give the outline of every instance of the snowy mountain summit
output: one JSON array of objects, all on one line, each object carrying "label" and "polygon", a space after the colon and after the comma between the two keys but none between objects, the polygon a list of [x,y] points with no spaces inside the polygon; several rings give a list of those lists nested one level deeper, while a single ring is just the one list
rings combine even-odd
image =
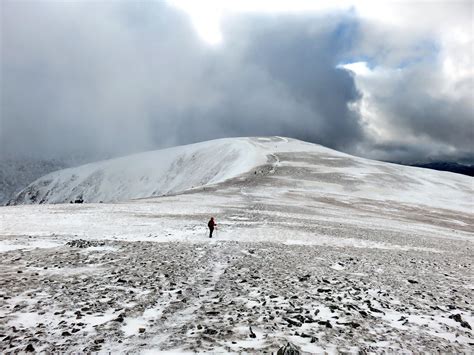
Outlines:
[{"label": "snowy mountain summit", "polygon": [[57,171],[40,178],[19,193],[9,204],[67,203],[78,199],[87,202],[113,202],[175,194],[191,190],[244,179],[259,181],[264,185],[271,181],[258,180],[263,175],[273,178],[271,185],[287,190],[291,187],[314,192],[342,195],[379,200],[393,200],[398,202],[424,204],[460,210],[469,210],[471,206],[469,195],[472,191],[472,179],[464,176],[374,161],[344,154],[319,145],[281,137],[262,137],[258,138],[227,138],[132,155]]}]

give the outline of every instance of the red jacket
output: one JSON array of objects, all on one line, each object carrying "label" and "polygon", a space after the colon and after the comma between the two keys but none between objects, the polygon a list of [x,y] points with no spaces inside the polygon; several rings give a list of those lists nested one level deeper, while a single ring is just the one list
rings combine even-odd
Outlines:
[{"label": "red jacket", "polygon": [[212,219],[208,222],[208,227],[211,229],[213,229],[216,225],[215,221]]}]

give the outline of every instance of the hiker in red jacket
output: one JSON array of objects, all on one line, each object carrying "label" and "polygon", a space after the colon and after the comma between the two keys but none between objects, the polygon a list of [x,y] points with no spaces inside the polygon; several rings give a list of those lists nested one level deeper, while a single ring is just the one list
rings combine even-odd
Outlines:
[{"label": "hiker in red jacket", "polygon": [[211,217],[210,221],[208,222],[208,226],[210,231],[209,238],[212,238],[212,236],[214,229],[216,226],[217,225],[215,221],[214,222],[214,217]]}]

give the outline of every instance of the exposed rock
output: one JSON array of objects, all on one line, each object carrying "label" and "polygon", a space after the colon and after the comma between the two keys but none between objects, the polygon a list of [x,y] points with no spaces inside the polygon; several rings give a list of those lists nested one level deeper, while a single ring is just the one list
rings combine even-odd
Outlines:
[{"label": "exposed rock", "polygon": [[[443,258],[447,260],[458,254],[442,253],[412,253],[426,270],[423,276],[423,289],[418,290],[407,282],[407,273],[398,264],[406,262],[404,251],[384,251],[379,255],[370,250],[278,245],[274,243],[262,243],[263,252],[257,251],[258,259],[238,251],[250,248],[245,244],[223,241],[211,245],[175,243],[107,241],[115,250],[74,250],[68,247],[26,251],[21,254],[25,272],[18,277],[16,264],[2,277],[0,299],[7,299],[1,311],[6,313],[0,337],[0,353],[22,352],[30,342],[38,352],[77,352],[87,347],[87,351],[106,351],[110,348],[131,352],[135,349],[147,349],[157,334],[170,334],[159,346],[161,350],[185,349],[197,352],[216,352],[222,349],[238,352],[276,352],[283,336],[299,345],[304,343],[310,349],[326,349],[330,346],[341,353],[351,345],[367,352],[395,352],[402,347],[411,353],[421,348],[431,352],[466,353],[470,350],[468,334],[470,324],[464,321],[472,308],[469,290],[461,286],[468,280],[464,270],[453,269],[446,283],[438,278],[440,266],[431,268],[423,259]],[[360,254],[361,263],[350,265],[353,275],[335,275],[331,266],[342,252]],[[19,321],[24,314],[36,314],[42,323],[27,327]],[[2,267],[8,271],[16,252],[1,253]],[[388,308],[401,329],[394,329],[392,324],[381,319],[379,311],[389,312]],[[429,332],[438,329],[455,337],[458,342],[450,342]],[[427,324],[408,323],[407,319],[416,314],[426,315]],[[123,325],[128,319],[136,336],[125,337]],[[369,274],[380,266],[384,265],[384,274]],[[300,278],[309,273],[313,276],[301,283]],[[399,289],[386,290],[395,285],[402,285]],[[97,338],[105,339],[105,344],[95,342]],[[322,278],[330,279],[331,285],[322,282]],[[260,275],[257,281],[251,274],[256,272]],[[457,310],[447,311],[448,303]],[[28,302],[14,295],[24,295]],[[36,277],[29,277],[36,271],[40,274]],[[328,292],[317,292],[318,287]],[[182,303],[184,294],[188,303]],[[375,342],[383,342],[375,348]],[[451,313],[451,320],[445,323]]]},{"label": "exposed rock", "polygon": [[310,277],[312,275],[308,274],[306,275],[305,275],[301,277],[299,277],[299,281],[302,282],[307,281]]},{"label": "exposed rock", "polygon": [[28,344],[24,351],[27,352],[35,352],[35,349],[32,344]]},{"label": "exposed rock", "polygon": [[384,312],[378,309],[371,306],[369,306],[370,311],[375,312],[373,313],[378,313],[385,314]]},{"label": "exposed rock", "polygon": [[250,338],[256,338],[256,334],[253,332],[251,327],[249,327],[250,335],[249,334]]},{"label": "exposed rock", "polygon": [[298,321],[294,320],[290,318],[284,317],[283,320],[284,320],[288,323],[294,326],[301,327],[302,325],[302,323]]},{"label": "exposed rock", "polygon": [[124,317],[123,314],[121,314],[116,318],[115,317],[114,321],[122,323],[124,321]]},{"label": "exposed rock", "polygon": [[277,355],[300,355],[301,352],[300,351],[294,344],[288,342],[287,345],[282,346],[277,352]]},{"label": "exposed rock", "polygon": [[323,325],[324,325],[328,328],[332,328],[332,326],[329,320],[325,320],[327,321],[319,321],[318,324]]},{"label": "exposed rock", "polygon": [[460,323],[461,326],[465,328],[472,329],[470,325],[467,321],[463,320],[460,314],[456,314],[454,315],[450,315],[449,318],[454,320],[459,323]]},{"label": "exposed rock", "polygon": [[98,241],[79,239],[75,239],[77,240],[73,240],[66,243],[66,245],[70,247],[81,248],[95,247],[100,246],[104,246],[105,244],[106,243],[102,241]]}]

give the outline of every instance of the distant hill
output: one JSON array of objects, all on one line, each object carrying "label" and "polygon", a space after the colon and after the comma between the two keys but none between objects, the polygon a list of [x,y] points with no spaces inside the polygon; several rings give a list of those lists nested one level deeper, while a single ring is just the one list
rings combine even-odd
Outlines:
[{"label": "distant hill", "polygon": [[430,163],[409,164],[412,166],[442,171],[446,171],[460,174],[467,175],[473,177],[474,175],[474,165],[465,165],[453,162],[432,162]]},{"label": "distant hill", "polygon": [[21,159],[14,159],[10,158],[0,160],[0,205],[6,204],[13,196],[38,178],[54,171],[66,168],[68,165],[62,161],[56,160]]},{"label": "distant hill", "polygon": [[[470,177],[421,168],[393,164],[351,156],[319,145],[281,137],[253,137],[249,138],[228,138],[131,155],[120,158],[106,160],[54,172],[40,178],[16,195],[9,204],[21,204],[66,203],[77,200],[87,203],[128,201],[134,199],[180,194],[188,190],[214,189],[218,190],[224,186],[233,186],[235,195],[247,193],[239,184],[259,184],[262,196],[272,196],[277,191],[282,191],[290,196],[298,195],[297,190],[307,196],[340,196],[344,199],[357,198],[365,200],[378,200],[387,203],[420,204],[458,210],[470,210],[472,205],[468,197],[472,190]],[[210,194],[208,198],[215,200],[217,195]]]}]

